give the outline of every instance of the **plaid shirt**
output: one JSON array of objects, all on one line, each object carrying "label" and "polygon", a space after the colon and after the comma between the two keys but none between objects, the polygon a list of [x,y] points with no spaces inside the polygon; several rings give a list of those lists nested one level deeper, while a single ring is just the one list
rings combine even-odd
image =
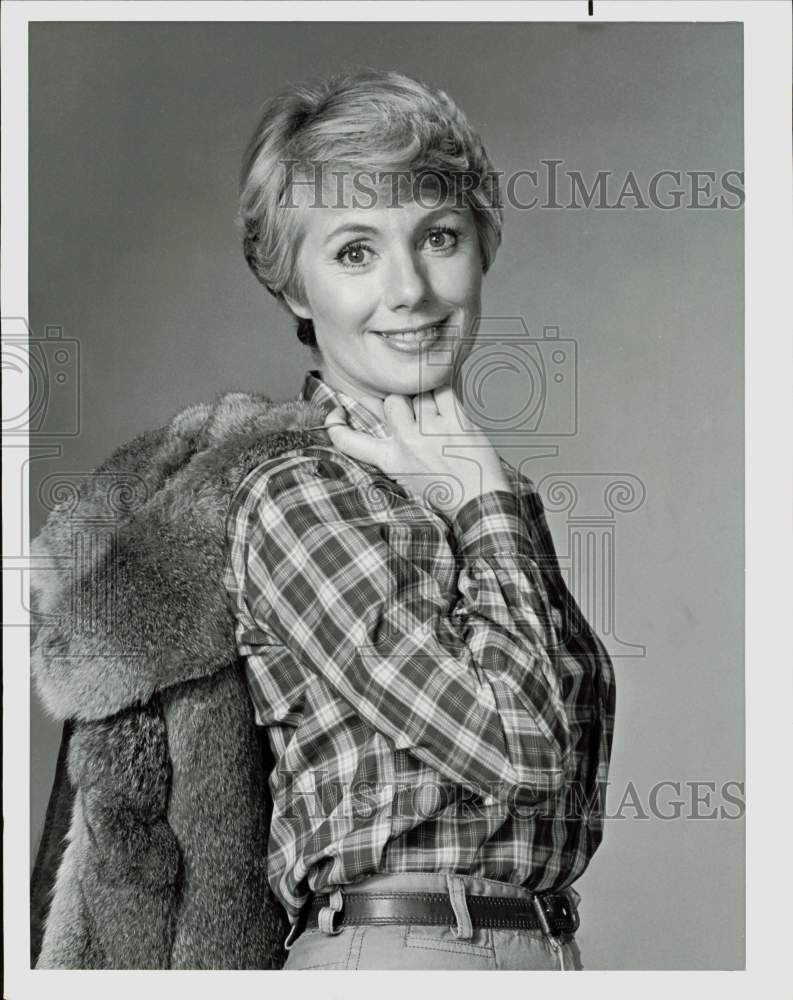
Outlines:
[{"label": "plaid shirt", "polygon": [[[311,893],[378,873],[421,871],[470,873],[545,891],[564,889],[583,872],[602,837],[602,813],[614,722],[614,675],[606,650],[588,626],[562,580],[542,506],[530,480],[501,460],[513,490],[494,490],[469,499],[451,517],[434,512],[375,467],[320,445],[287,452],[257,467],[237,490],[229,517],[226,583],[236,615],[236,635],[259,725],[266,726],[275,763],[270,779],[273,804],[268,851],[268,879],[293,923]],[[307,373],[300,397],[316,404],[320,424],[331,407],[343,403],[352,427],[382,438],[387,435],[385,424],[349,396],[332,389],[313,371]]]}]

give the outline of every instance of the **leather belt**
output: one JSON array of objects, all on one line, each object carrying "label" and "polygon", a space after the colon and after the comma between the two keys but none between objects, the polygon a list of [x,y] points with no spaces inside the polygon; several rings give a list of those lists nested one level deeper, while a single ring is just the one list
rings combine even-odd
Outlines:
[{"label": "leather belt", "polygon": [[[525,898],[466,895],[466,902],[473,927],[540,929],[546,934],[575,933],[580,922],[577,910],[569,896],[563,893],[546,893]],[[456,925],[456,917],[447,892],[384,892],[373,893],[343,892],[343,906],[334,919],[334,927],[341,927],[347,924],[423,924]],[[329,904],[329,894],[316,894],[304,910],[306,927],[317,927],[319,911]]]}]

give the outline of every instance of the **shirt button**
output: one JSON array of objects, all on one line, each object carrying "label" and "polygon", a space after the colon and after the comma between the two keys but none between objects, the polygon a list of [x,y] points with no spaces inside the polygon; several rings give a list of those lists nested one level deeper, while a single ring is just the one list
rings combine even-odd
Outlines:
[{"label": "shirt button", "polygon": [[491,806],[495,804],[495,800],[493,796],[487,795],[482,797],[482,801],[483,805],[487,806]]}]

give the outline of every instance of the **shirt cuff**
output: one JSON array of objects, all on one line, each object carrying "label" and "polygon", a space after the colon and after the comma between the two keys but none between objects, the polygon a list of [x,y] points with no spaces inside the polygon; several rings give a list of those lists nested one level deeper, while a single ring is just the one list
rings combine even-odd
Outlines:
[{"label": "shirt cuff", "polygon": [[451,520],[451,527],[460,554],[471,558],[484,557],[498,553],[530,555],[532,551],[530,534],[524,518],[519,498],[510,490],[498,489],[481,493],[463,504],[455,513]]}]

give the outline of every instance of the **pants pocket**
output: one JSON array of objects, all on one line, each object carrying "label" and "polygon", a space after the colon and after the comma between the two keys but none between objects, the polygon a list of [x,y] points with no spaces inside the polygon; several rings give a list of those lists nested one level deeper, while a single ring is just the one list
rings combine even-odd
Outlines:
[{"label": "pants pocket", "polygon": [[410,924],[405,926],[404,947],[411,949],[420,949],[451,953],[489,959],[493,957],[494,952],[491,932],[489,928],[474,928],[472,938],[458,939],[452,928],[446,925],[432,925]]},{"label": "pants pocket", "polygon": [[327,935],[317,928],[306,929],[302,932],[288,952],[283,970],[331,969],[346,969],[352,943],[354,928],[346,927],[337,935]]}]

